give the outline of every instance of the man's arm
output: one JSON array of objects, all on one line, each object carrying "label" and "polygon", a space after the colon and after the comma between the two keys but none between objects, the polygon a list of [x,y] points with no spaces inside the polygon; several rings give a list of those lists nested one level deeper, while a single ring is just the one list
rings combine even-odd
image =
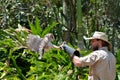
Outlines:
[{"label": "man's arm", "polygon": [[98,53],[100,52],[97,51],[95,51],[86,56],[82,57],[80,57],[74,56],[72,61],[73,61],[74,64],[79,67],[88,66],[92,65],[99,60],[101,60],[103,57],[104,56]]}]

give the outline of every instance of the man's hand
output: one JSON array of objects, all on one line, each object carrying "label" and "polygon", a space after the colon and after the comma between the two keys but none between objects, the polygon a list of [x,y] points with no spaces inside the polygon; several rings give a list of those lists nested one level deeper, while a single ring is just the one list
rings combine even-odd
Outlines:
[{"label": "man's hand", "polygon": [[72,60],[75,66],[80,67],[81,65],[80,61],[80,57],[76,56],[74,56]]}]

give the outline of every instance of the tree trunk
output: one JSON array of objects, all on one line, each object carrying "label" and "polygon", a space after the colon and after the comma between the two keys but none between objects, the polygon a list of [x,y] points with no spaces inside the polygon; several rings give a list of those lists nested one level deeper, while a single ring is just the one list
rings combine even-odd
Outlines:
[{"label": "tree trunk", "polygon": [[77,5],[76,9],[77,7],[77,16],[76,14],[77,18],[77,22],[78,30],[77,29],[78,33],[78,36],[77,34],[78,38],[78,45],[80,49],[83,49],[84,45],[83,47],[84,43],[83,41],[83,37],[84,33],[83,35],[84,29],[82,26],[82,9],[81,0],[77,0],[76,7]]},{"label": "tree trunk", "polygon": [[74,43],[75,39],[74,39],[76,35],[77,31],[76,33],[76,3],[75,5],[76,1],[75,3],[74,0],[71,1],[67,0],[63,0],[63,11],[64,17],[63,24],[65,24],[66,28],[65,33],[64,31],[64,36],[63,36],[65,40],[66,41],[70,42],[72,45]]}]

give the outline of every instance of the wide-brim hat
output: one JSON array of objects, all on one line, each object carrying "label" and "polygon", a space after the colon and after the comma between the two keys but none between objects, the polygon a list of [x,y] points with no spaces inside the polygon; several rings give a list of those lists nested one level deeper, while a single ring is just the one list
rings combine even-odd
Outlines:
[{"label": "wide-brim hat", "polygon": [[108,43],[109,44],[109,48],[112,48],[112,44],[108,41],[108,34],[107,36],[104,32],[100,32],[96,31],[95,32],[92,37],[87,38],[87,37],[84,36],[85,41],[86,40],[99,39],[104,41]]}]

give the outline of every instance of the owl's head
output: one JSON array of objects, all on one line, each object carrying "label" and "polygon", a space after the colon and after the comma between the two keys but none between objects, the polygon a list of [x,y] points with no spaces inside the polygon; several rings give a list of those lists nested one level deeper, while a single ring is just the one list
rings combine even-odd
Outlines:
[{"label": "owl's head", "polygon": [[53,34],[51,33],[49,33],[44,36],[47,37],[50,41],[54,41],[55,39]]}]

